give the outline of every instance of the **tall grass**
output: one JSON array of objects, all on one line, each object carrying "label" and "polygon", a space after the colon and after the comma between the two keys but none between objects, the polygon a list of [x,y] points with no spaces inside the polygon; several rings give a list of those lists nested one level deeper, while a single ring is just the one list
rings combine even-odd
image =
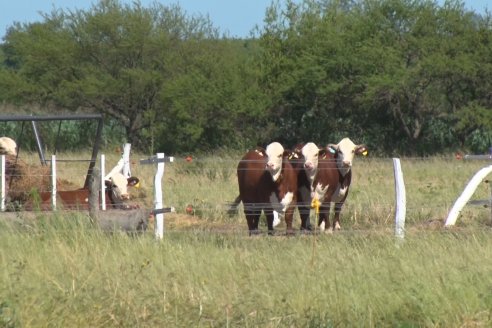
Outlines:
[{"label": "tall grass", "polygon": [[[393,238],[394,191],[391,159],[359,159],[355,162],[353,182],[347,204],[342,213],[342,232],[331,235],[263,236],[247,237],[245,219],[241,213],[230,217],[225,213],[226,203],[237,195],[235,173],[236,157],[231,155],[220,160],[209,158],[197,159],[191,163],[182,160],[166,165],[164,192],[166,205],[176,206],[178,214],[166,216],[165,238],[157,243],[150,231],[138,236],[103,232],[91,226],[85,213],[38,213],[35,220],[0,221],[0,327],[105,327],[114,326],[137,327],[378,327],[471,327],[492,325],[492,238],[489,225],[490,209],[467,206],[454,229],[443,229],[442,224],[449,208],[475,172],[488,163],[457,161],[445,158],[419,159],[401,159],[408,199],[407,232],[403,244]],[[132,173],[142,178],[143,187],[134,200],[151,207],[154,167],[134,165]],[[190,203],[195,206],[194,223],[185,227],[178,221],[190,219],[183,208]],[[485,183],[474,197],[487,198],[491,194]],[[108,157],[108,167],[118,159]],[[67,169],[59,174],[75,175]]]}]

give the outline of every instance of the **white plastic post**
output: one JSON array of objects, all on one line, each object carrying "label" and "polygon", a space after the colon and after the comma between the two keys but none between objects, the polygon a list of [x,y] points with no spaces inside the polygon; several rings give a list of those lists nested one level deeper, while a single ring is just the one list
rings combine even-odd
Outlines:
[{"label": "white plastic post", "polygon": [[402,239],[404,238],[405,231],[404,224],[405,226],[406,206],[406,194],[403,175],[399,158],[393,158],[394,175],[395,183],[396,206],[395,217],[395,236]]},{"label": "white plastic post", "polygon": [[123,145],[123,156],[122,154],[123,164],[122,173],[126,178],[131,177],[130,160],[130,156],[131,144],[129,143],[127,143]]},{"label": "white plastic post", "polygon": [[[158,210],[163,208],[163,204],[162,183],[161,183],[164,173],[165,165],[163,161],[157,163],[157,169],[154,180],[154,209]],[[154,230],[156,239],[162,239],[164,232],[164,213],[159,213],[155,215]],[[157,159],[164,159],[164,153],[157,153]]]},{"label": "white plastic post", "polygon": [[101,153],[100,160],[101,182],[101,210],[104,211],[106,210],[106,199],[105,194],[106,196],[105,176],[105,155]]},{"label": "white plastic post", "polygon": [[52,155],[51,162],[51,205],[53,210],[56,210],[57,206],[56,201],[57,190],[56,183],[56,155]]},{"label": "white plastic post", "polygon": [[486,176],[492,172],[492,165],[485,167],[478,171],[469,182],[460,196],[456,201],[448,215],[447,220],[446,218],[445,226],[453,226],[455,223],[461,211],[468,201],[473,194],[480,183]]},{"label": "white plastic post", "polygon": [[116,173],[120,173],[124,175],[125,177],[129,177],[131,176],[130,165],[130,154],[131,144],[128,143],[123,146],[124,151],[122,156],[121,158],[115,166],[111,170],[108,174],[104,175],[104,178],[107,180]]},{"label": "white plastic post", "polygon": [[6,211],[6,160],[5,155],[1,155],[0,158],[0,211]]}]

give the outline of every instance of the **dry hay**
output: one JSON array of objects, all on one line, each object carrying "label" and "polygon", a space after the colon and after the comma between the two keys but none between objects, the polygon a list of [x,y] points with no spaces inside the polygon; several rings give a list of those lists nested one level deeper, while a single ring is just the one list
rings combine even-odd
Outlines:
[{"label": "dry hay", "polygon": [[[49,166],[30,165],[14,156],[7,155],[6,158],[6,175],[7,195],[10,202],[15,202],[22,204],[35,195],[43,192],[47,192],[51,190],[51,170]],[[78,187],[66,180],[57,180],[57,190],[69,190],[77,189]]]}]

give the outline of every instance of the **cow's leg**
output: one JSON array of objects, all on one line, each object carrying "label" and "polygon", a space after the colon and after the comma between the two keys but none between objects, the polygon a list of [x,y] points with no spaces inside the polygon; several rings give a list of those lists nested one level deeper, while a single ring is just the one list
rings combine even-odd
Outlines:
[{"label": "cow's leg", "polygon": [[335,204],[335,212],[333,224],[333,230],[339,230],[341,229],[340,222],[340,213],[342,209],[343,203],[341,202],[339,202]]},{"label": "cow's leg", "polygon": [[311,230],[310,219],[309,220],[310,212],[310,206],[303,205],[299,205],[298,207],[299,213],[301,220],[301,225],[300,230]]},{"label": "cow's leg", "polygon": [[274,219],[273,210],[271,209],[265,209],[265,214],[267,222],[268,232],[269,235],[273,235],[274,234],[274,230],[273,223]]},{"label": "cow's leg", "polygon": [[291,206],[286,210],[285,215],[286,229],[286,233],[287,235],[291,235],[294,234],[293,225],[293,218],[295,207],[293,206]]},{"label": "cow's leg", "polygon": [[245,205],[244,213],[245,213],[246,218],[250,235],[255,234],[258,232],[258,227],[259,215],[255,209],[251,209],[249,205]]},{"label": "cow's leg", "polygon": [[310,218],[311,200],[308,189],[306,187],[304,191],[304,189],[299,192],[298,191],[297,197],[298,195],[298,202],[297,204],[300,217],[301,221],[301,225],[300,230],[311,230],[312,228],[310,222]]},{"label": "cow's leg", "polygon": [[321,204],[320,208],[318,224],[319,228],[323,232],[326,228],[328,233],[332,231],[330,224],[329,216],[330,214],[330,202],[325,202]]}]

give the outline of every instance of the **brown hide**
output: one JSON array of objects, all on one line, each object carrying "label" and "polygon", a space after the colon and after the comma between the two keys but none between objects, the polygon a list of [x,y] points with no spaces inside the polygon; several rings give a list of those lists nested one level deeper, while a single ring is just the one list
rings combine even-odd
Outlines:
[{"label": "brown hide", "polygon": [[344,176],[341,175],[336,162],[336,156],[328,153],[326,157],[319,160],[318,171],[312,186],[320,184],[323,186],[329,186],[324,198],[319,200],[321,203],[318,224],[319,225],[324,221],[327,228],[330,227],[329,212],[330,214],[330,205],[333,196],[339,186],[347,188],[344,196],[334,204],[335,208],[334,220],[331,228],[335,229],[335,227],[340,225],[340,213],[344,203],[348,195],[351,182],[352,170],[351,170]]},{"label": "brown hide", "polygon": [[311,184],[304,169],[302,164],[304,159],[301,151],[303,144],[298,144],[294,149],[297,158],[293,159],[297,174],[298,191],[297,195],[298,201],[298,208],[301,219],[301,229],[308,229],[312,198],[312,192],[318,184],[324,187],[328,185],[328,189],[323,198],[319,200],[321,204],[320,207],[318,225],[320,225],[324,220],[326,227],[330,226],[329,216],[332,198],[338,187],[343,186],[347,187],[345,194],[338,202],[335,202],[335,213],[332,227],[335,228],[336,224],[340,224],[340,213],[348,194],[351,181],[352,169],[344,176],[341,175],[336,162],[337,155],[323,149],[320,151],[320,155],[318,163],[318,169],[313,183]]},{"label": "brown hide", "polygon": [[274,182],[271,175],[265,168],[267,161],[267,157],[263,149],[258,149],[247,152],[240,161],[237,168],[237,172],[239,188],[240,193],[239,198],[243,202],[244,210],[250,232],[252,233],[258,230],[259,219],[262,212],[263,211],[267,219],[269,233],[273,233],[273,208],[270,202],[270,197],[273,192],[280,201],[288,192],[292,192],[294,196],[292,204],[287,209],[285,215],[285,220],[287,227],[287,232],[292,232],[293,213],[296,199],[297,181],[293,167],[288,161],[285,155],[282,164],[282,172],[278,181]]}]

